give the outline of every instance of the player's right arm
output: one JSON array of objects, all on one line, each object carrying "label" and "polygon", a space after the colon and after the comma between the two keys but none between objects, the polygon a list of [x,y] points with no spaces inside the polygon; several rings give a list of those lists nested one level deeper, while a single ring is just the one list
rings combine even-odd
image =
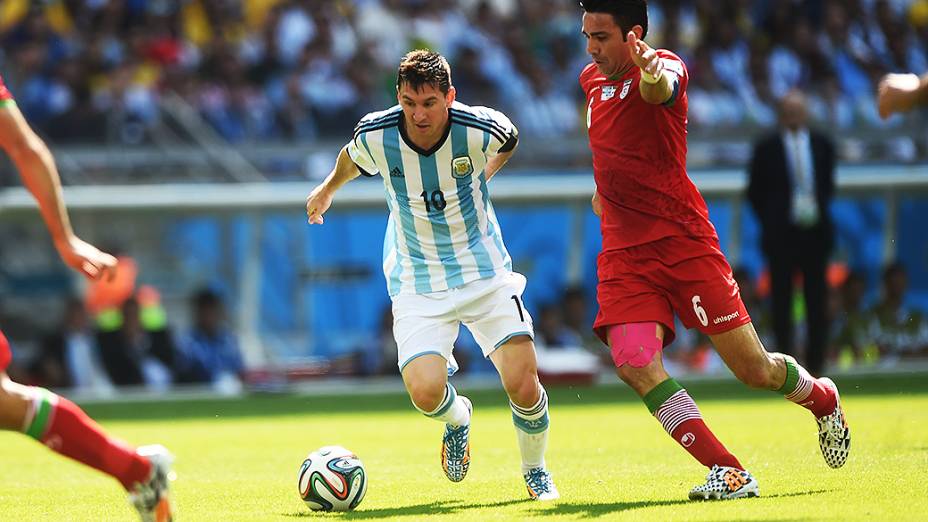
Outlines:
[{"label": "player's right arm", "polygon": [[626,36],[626,40],[630,56],[635,65],[641,69],[641,80],[639,84],[639,90],[643,100],[651,104],[662,104],[670,102],[675,93],[674,81],[665,70],[665,63],[656,50],[652,48],[642,40],[639,40],[634,32],[630,31]]},{"label": "player's right arm", "polygon": [[880,82],[878,88],[878,107],[880,116],[885,119],[897,112],[906,112],[920,105],[928,105],[928,73],[920,77],[914,74],[887,74]]},{"label": "player's right arm", "polygon": [[41,214],[60,256],[66,264],[92,279],[103,277],[112,278],[117,262],[114,257],[81,240],[73,233],[64,202],[59,175],[52,155],[44,141],[35,134],[16,105],[10,98],[0,103],[0,145],[13,161],[25,186],[37,201]]},{"label": "player's right arm", "polygon": [[361,173],[357,166],[349,155],[348,146],[344,146],[340,151],[334,168],[324,181],[313,190],[307,199],[306,208],[309,224],[324,224],[323,215],[331,205],[335,192],[347,182],[359,176]]}]

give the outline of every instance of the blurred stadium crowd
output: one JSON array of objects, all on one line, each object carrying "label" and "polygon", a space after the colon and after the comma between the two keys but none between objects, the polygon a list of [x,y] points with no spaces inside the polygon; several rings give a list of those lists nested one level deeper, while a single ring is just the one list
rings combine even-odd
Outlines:
[{"label": "blurred stadium crowd", "polygon": [[[206,384],[218,392],[235,393],[245,385],[264,385],[270,380],[299,380],[327,375],[356,376],[398,375],[390,306],[385,307],[377,330],[342,355],[307,365],[294,365],[282,374],[270,375],[267,367],[246,370],[236,334],[228,322],[221,293],[203,287],[190,295],[188,326],[179,329],[168,321],[156,290],[150,286],[126,287],[119,282],[101,296],[100,289],[90,291],[86,298],[71,298],[55,328],[47,331],[37,350],[27,357],[17,358],[10,372],[21,381],[51,387],[70,387],[99,395],[113,394],[116,386],[136,386],[159,392],[177,385]],[[921,311],[906,304],[907,274],[901,263],[885,266],[878,294],[868,295],[864,276],[835,264],[829,272],[828,320],[830,324],[830,338],[826,355],[830,368],[890,368],[928,357],[928,321]],[[540,364],[544,370],[545,358],[563,354],[576,360],[580,351],[596,356],[603,371],[613,366],[608,352],[590,330],[595,301],[579,287],[570,287],[555,300],[533,310]],[[676,341],[667,348],[665,364],[684,374],[717,374],[725,367],[706,337],[693,330],[687,331],[678,321]],[[759,335],[767,346],[775,346],[771,330],[768,276],[752,278],[747,270],[737,269],[734,274]],[[463,335],[456,344],[455,355],[464,375],[495,372],[470,335]],[[799,297],[796,301],[797,339],[801,357],[806,316]]]},{"label": "blurred stadium crowd", "polygon": [[[174,94],[198,111],[225,139],[235,142],[341,137],[371,108],[391,104],[396,62],[410,48],[429,45],[450,57],[462,101],[499,107],[509,113],[527,135],[553,137],[582,132],[582,100],[576,77],[587,59],[579,29],[580,11],[575,0],[130,0],[5,0],[0,13],[0,70],[28,119],[54,142],[144,143],[161,116],[161,98]],[[772,125],[776,120],[775,100],[797,86],[812,96],[813,118],[831,129],[881,128],[900,124],[899,118],[883,124],[877,115],[872,95],[877,78],[886,71],[928,71],[928,0],[652,0],[650,43],[674,50],[688,62],[692,78],[689,89],[691,127],[695,132]]]}]

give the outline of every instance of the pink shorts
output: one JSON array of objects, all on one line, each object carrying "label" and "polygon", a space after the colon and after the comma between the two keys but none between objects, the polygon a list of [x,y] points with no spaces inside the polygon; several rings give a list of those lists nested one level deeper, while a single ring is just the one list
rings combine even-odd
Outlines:
[{"label": "pink shorts", "polygon": [[7,340],[1,330],[0,332],[0,372],[4,372],[7,368],[11,360],[11,351]]},{"label": "pink shorts", "polygon": [[608,326],[629,323],[658,322],[666,328],[664,347],[674,339],[674,312],[678,315],[686,328],[695,328],[707,335],[723,333],[751,322],[730,267],[721,251],[717,240],[713,238],[668,237],[646,244],[628,248],[601,252],[597,260],[599,281],[597,289],[598,314],[594,322],[594,332],[608,346]]}]

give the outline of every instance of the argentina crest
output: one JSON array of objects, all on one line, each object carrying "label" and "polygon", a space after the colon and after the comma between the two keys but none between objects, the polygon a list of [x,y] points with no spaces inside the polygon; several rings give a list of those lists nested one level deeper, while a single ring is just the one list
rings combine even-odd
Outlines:
[{"label": "argentina crest", "polygon": [[455,178],[464,178],[470,176],[474,171],[474,170],[471,158],[467,156],[460,156],[462,157],[457,157],[452,160],[452,173]]}]

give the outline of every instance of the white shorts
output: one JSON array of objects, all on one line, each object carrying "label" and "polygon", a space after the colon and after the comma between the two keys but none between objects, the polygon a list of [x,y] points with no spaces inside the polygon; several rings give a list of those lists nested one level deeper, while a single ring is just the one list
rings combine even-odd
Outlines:
[{"label": "white shorts", "polygon": [[464,324],[474,337],[486,357],[513,337],[524,335],[534,338],[532,318],[523,305],[521,297],[526,285],[526,278],[519,273],[507,272],[490,278],[474,281],[457,288],[425,294],[398,295],[393,298],[394,334],[398,348],[398,364],[401,371],[412,360],[425,354],[438,354],[448,361],[448,376],[452,375],[459,368],[452,354],[453,346],[458,336],[460,324]]}]

